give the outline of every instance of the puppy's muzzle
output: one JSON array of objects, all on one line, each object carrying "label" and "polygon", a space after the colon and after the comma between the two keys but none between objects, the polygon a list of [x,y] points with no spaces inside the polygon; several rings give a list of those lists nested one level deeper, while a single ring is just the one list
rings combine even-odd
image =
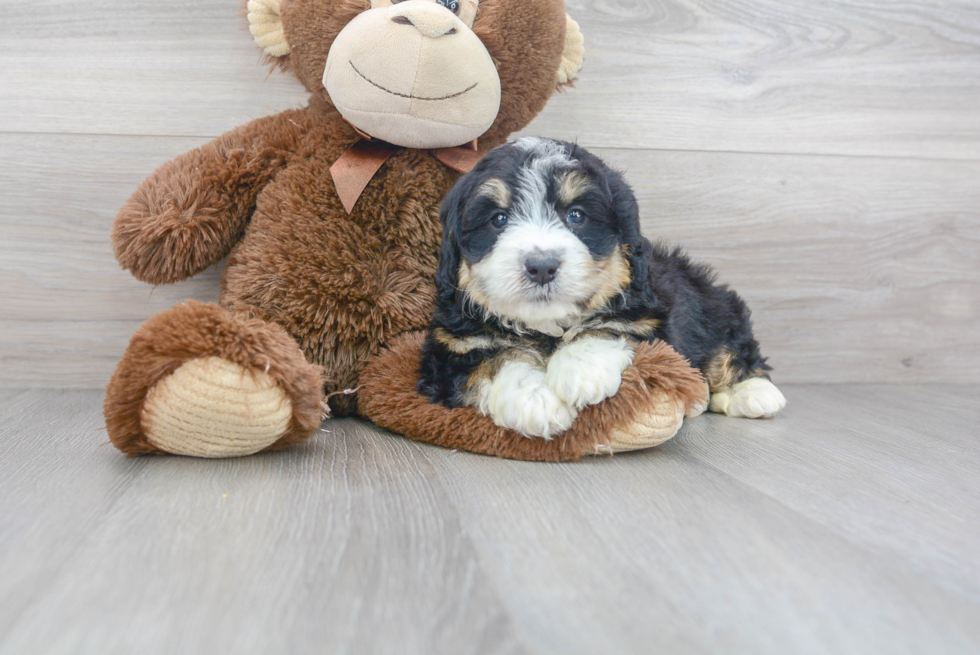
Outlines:
[{"label": "puppy's muzzle", "polygon": [[525,267],[527,276],[531,281],[540,286],[546,285],[551,282],[556,278],[561,262],[559,258],[550,254],[537,253],[528,256],[525,262]]}]

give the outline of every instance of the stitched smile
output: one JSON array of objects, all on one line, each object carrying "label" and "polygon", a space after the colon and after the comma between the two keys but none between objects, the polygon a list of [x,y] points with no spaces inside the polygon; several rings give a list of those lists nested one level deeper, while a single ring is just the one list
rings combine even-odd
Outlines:
[{"label": "stitched smile", "polygon": [[362,78],[370,84],[383,91],[392,95],[404,98],[414,99],[426,101],[436,101],[449,99],[458,97],[470,91],[478,85],[477,82],[462,91],[444,96],[440,97],[424,97],[407,94],[399,93],[386,88],[376,83],[363,74],[354,66],[353,62],[349,62],[352,69]]}]

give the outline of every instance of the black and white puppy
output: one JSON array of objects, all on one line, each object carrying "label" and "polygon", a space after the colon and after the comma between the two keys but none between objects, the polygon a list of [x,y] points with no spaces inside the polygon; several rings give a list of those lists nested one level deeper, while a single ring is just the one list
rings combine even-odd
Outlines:
[{"label": "black and white puppy", "polygon": [[663,338],[703,373],[712,393],[709,409],[732,416],[769,417],[784,407],[786,399],[767,377],[769,369],[753,336],[748,307],[735,292],[717,283],[710,268],[693,262],[678,249],[651,243],[641,235],[637,201],[624,179],[595,156],[574,144],[536,138],[525,138],[490,151],[472,172],[460,178],[441,206],[444,234],[437,277],[437,305],[422,356],[419,392],[450,407],[473,406],[502,426],[529,436],[549,438],[566,430],[582,408],[614,395],[640,341]]}]

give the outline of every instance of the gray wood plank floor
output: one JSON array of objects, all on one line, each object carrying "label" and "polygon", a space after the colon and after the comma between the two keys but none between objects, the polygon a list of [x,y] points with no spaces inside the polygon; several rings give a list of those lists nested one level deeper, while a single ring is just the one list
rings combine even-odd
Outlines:
[{"label": "gray wood plank floor", "polygon": [[975,653],[980,651],[980,447],[980,388],[973,386],[808,386],[787,386],[787,411],[771,421],[736,420],[710,415],[690,420],[676,439],[652,451],[557,466],[512,462],[422,446],[354,420],[327,422],[312,443],[288,452],[224,461],[166,458],[125,459],[104,442],[99,391],[3,390],[0,402],[0,653],[652,653]]}]

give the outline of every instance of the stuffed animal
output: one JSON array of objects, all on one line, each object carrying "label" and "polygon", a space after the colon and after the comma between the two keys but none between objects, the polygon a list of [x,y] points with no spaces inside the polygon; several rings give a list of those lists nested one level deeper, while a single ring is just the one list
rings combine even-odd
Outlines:
[{"label": "stuffed animal", "polygon": [[440,237],[439,202],[460,174],[512,133],[526,126],[558,88],[573,81],[581,66],[585,43],[576,23],[566,16],[562,0],[249,0],[248,16],[251,32],[272,63],[296,75],[311,93],[309,106],[255,120],[161,166],[135,192],[118,214],[112,236],[115,258],[138,279],[156,285],[185,280],[227,257],[219,304],[183,303],[148,320],[134,335],[107,388],[104,411],[111,442],[128,455],[165,453],[227,458],[287,447],[310,438],[325,416],[364,415],[412,437],[450,446],[524,459],[573,459],[588,452],[610,452],[654,445],[675,433],[683,415],[706,404],[704,382],[666,345],[638,357],[616,397],[585,412],[564,438],[541,444],[500,430],[480,417],[430,405],[414,392],[420,335],[431,316]]}]

